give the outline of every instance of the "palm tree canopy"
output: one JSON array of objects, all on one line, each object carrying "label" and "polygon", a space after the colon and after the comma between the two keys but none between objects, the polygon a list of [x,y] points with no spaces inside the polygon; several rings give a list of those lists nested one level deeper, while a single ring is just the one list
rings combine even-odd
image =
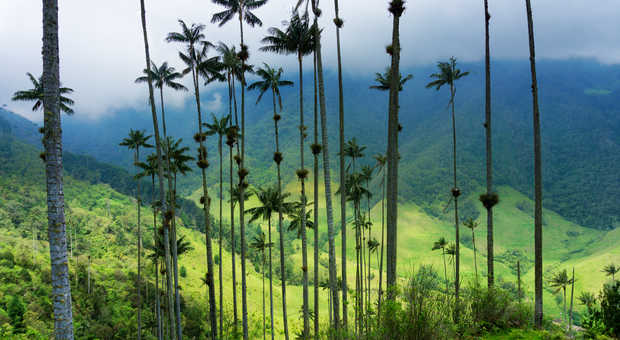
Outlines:
[{"label": "palm tree canopy", "polygon": [[468,219],[463,222],[463,223],[467,228],[472,230],[476,229],[479,225],[479,223],[478,222],[473,220],[472,218],[468,218]]},{"label": "palm tree canopy", "polygon": [[435,241],[433,245],[432,250],[444,249],[447,245],[448,244],[447,240],[443,237],[442,237],[437,241]]},{"label": "palm tree canopy", "polygon": [[136,165],[143,171],[135,175],[137,179],[149,176],[156,176],[158,167],[156,154],[152,154],[148,156],[147,157],[147,161],[145,162],[140,162]]},{"label": "palm tree canopy", "polygon": [[608,276],[613,276],[619,272],[620,272],[620,266],[616,266],[615,264],[609,264],[604,267],[602,271]]},{"label": "palm tree canopy", "polygon": [[[178,91],[188,91],[188,89],[182,84],[176,81],[177,80],[182,78],[183,74],[179,72],[178,73],[174,67],[169,66],[167,62],[163,62],[161,66],[158,67],[153,61],[150,74],[156,88],[162,88],[164,85]],[[149,73],[147,69],[144,69],[143,72],[145,75],[137,78],[135,81],[137,83],[144,83],[148,81],[148,75]]]},{"label": "palm tree canopy", "polygon": [[281,54],[296,54],[301,57],[302,56],[308,55],[314,51],[314,25],[310,25],[310,21],[307,13],[301,16],[296,12],[294,12],[289,22],[284,22],[285,30],[274,27],[268,28],[269,35],[261,40],[265,45],[259,50]]},{"label": "palm tree canopy", "polygon": [[380,245],[380,244],[374,237],[367,242],[368,244],[368,248],[371,253],[375,253]]},{"label": "palm tree canopy", "polygon": [[145,130],[136,130],[130,129],[129,136],[123,139],[119,146],[125,146],[131,150],[135,150],[139,148],[151,148],[154,146],[147,143],[152,136],[150,135],[145,135]]},{"label": "palm tree canopy", "polygon": [[264,67],[257,70],[256,73],[262,80],[257,81],[251,84],[246,88],[249,90],[253,90],[257,89],[260,93],[257,99],[257,104],[261,100],[263,96],[268,90],[272,90],[275,94],[278,100],[279,106],[282,111],[282,101],[280,91],[280,87],[285,86],[292,86],[293,82],[286,80],[281,79],[283,68],[276,69],[265,63],[264,62]]},{"label": "palm tree canopy", "polygon": [[261,230],[261,233],[253,238],[249,245],[252,248],[256,249],[261,252],[273,246],[273,243],[266,242],[265,234]]},{"label": "palm tree canopy", "polygon": [[556,293],[560,290],[573,283],[573,280],[570,278],[566,269],[563,270],[554,274],[553,276],[549,281],[549,285],[554,288],[556,288],[555,293]]},{"label": "palm tree canopy", "polygon": [[168,42],[178,42],[183,43],[187,45],[187,49],[190,54],[194,52],[195,46],[199,44],[205,37],[204,33],[205,25],[192,23],[188,28],[187,24],[183,20],[179,19],[178,21],[181,27],[181,32],[170,32],[165,39]]},{"label": "palm tree canopy", "polygon": [[460,69],[456,68],[456,58],[451,57],[449,62],[438,62],[439,72],[431,74],[430,77],[436,80],[429,82],[426,86],[426,88],[436,88],[438,91],[442,86],[447,85],[453,86],[455,81],[463,77],[467,76],[470,72],[462,72]]},{"label": "palm tree canopy", "polygon": [[163,144],[163,157],[166,162],[169,160],[172,173],[179,173],[184,175],[188,172],[192,171],[191,167],[188,164],[189,161],[195,160],[195,158],[186,154],[191,150],[186,146],[182,146],[183,139],[174,140],[174,138],[169,135]]},{"label": "palm tree canopy", "polygon": [[[37,79],[30,73],[26,73],[33,85],[32,89],[18,91],[14,93],[11,100],[18,101],[35,102],[32,108],[32,111],[36,111],[43,107],[44,88],[43,90],[42,75]],[[71,116],[75,112],[69,106],[74,105],[74,101],[63,95],[73,93],[73,89],[65,87],[59,87],[60,98],[60,110]]]},{"label": "palm tree canopy", "polygon": [[360,171],[361,176],[363,181],[367,181],[367,182],[371,180],[374,172],[374,168],[368,165],[363,165]]},{"label": "palm tree canopy", "polygon": [[[382,73],[375,73],[375,79],[376,85],[371,85],[369,89],[374,89],[382,91],[388,91],[390,88],[391,80],[391,76],[392,72],[389,66],[382,75]],[[413,78],[413,74],[408,74],[404,79],[402,73],[399,73],[399,91],[402,91],[404,84]]]},{"label": "palm tree canopy", "polygon": [[208,136],[217,135],[222,138],[226,134],[229,127],[229,122],[232,116],[228,115],[224,115],[219,120],[212,112],[212,123],[202,123],[207,128],[206,135]]},{"label": "palm tree canopy", "polygon": [[[288,215],[291,220],[287,230],[292,231],[297,231],[297,238],[301,238],[302,229],[300,227],[302,224],[302,202],[296,202],[292,204],[292,208],[288,213]],[[305,222],[305,227],[310,229],[314,229],[314,223],[312,220],[312,209],[306,211]],[[309,202],[306,206],[310,206],[313,202]]]},{"label": "palm tree canopy", "polygon": [[[372,197],[371,192],[363,185],[366,180],[365,176],[361,173],[353,173],[351,174],[346,174],[345,179],[345,183],[344,187],[346,191],[345,192],[346,197],[348,201],[358,202],[364,197]],[[340,186],[336,192],[336,194],[342,194],[341,190],[343,186]]]},{"label": "palm tree canopy", "polygon": [[352,138],[352,139],[346,142],[345,146],[343,151],[345,156],[354,159],[365,157],[363,153],[366,148],[365,146],[361,146],[357,144],[357,142],[356,138]]},{"label": "palm tree canopy", "polygon": [[267,0],[212,0],[213,3],[226,7],[226,10],[213,14],[211,21],[213,23],[219,23],[220,28],[222,26],[232,19],[237,14],[241,13],[244,21],[251,26],[254,27],[255,25],[262,26],[262,21],[251,12],[252,11],[266,4]]},{"label": "palm tree canopy", "polygon": [[254,73],[253,66],[248,64],[242,63],[241,59],[240,59],[235,46],[230,47],[223,42],[219,42],[216,47],[216,51],[220,54],[221,61],[220,61],[223,68],[225,70],[232,76],[236,79],[241,82],[244,73]]},{"label": "palm tree canopy", "polygon": [[281,212],[284,214],[288,214],[292,209],[292,203],[283,201],[291,194],[285,193],[280,193],[276,187],[269,187],[265,188],[260,188],[253,193],[259,198],[260,205],[256,207],[248,209],[245,212],[250,214],[250,223],[260,218],[264,220],[269,220],[274,212]]}]

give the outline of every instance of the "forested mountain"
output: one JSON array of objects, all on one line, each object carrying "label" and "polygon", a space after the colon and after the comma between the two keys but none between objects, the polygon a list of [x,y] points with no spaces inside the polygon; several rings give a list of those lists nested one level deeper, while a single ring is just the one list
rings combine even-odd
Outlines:
[{"label": "forested mountain", "polygon": [[[579,224],[592,228],[608,230],[618,226],[620,217],[620,105],[615,99],[620,91],[620,67],[604,65],[588,60],[554,61],[539,61],[540,95],[544,162],[543,166],[544,206]],[[448,190],[451,140],[447,93],[423,88],[435,67],[430,65],[402,71],[414,75],[401,94],[401,155],[400,199],[404,202],[412,201],[424,208],[429,215],[440,216],[450,197]],[[532,194],[533,177],[531,104],[527,96],[530,87],[527,61],[498,61],[493,63],[494,161],[496,184],[510,186],[528,195]],[[472,74],[463,80],[456,96],[457,134],[459,153],[457,163],[463,193],[468,194],[481,193],[484,182],[483,64],[469,63],[461,66]],[[64,137],[66,149],[76,153],[90,155],[96,159],[126,167],[132,165],[131,154],[117,145],[127,132],[122,127],[153,129],[146,110],[127,109],[118,111],[94,121],[81,118],[79,114],[64,118]],[[348,118],[345,130],[347,138],[358,137],[359,143],[367,146],[365,163],[370,163],[372,155],[385,152],[387,93],[369,89],[374,80],[371,75],[345,74],[345,113]],[[256,93],[248,92],[248,166],[252,184],[273,183],[275,166],[271,160],[273,149],[271,106],[266,101],[254,106]],[[281,137],[284,142],[283,177],[292,180],[299,151],[292,142],[297,132],[298,118],[296,112],[298,97],[296,88],[283,88],[284,111],[281,123]],[[188,98],[183,109],[168,108],[167,124],[171,135],[183,138],[188,145],[197,129],[194,119],[194,103]],[[221,105],[214,113],[218,116],[228,112],[227,92],[222,88],[210,90],[206,88],[202,96],[208,100],[215,94],[221,97]],[[198,172],[180,181],[180,192],[188,194],[199,187]],[[337,123],[337,96],[327,96],[328,122]],[[306,117],[311,120],[312,108],[311,73],[306,73]],[[327,93],[337,92],[335,73],[326,73]],[[463,201],[466,213],[476,215],[477,199]],[[216,141],[213,137],[207,145],[211,156],[216,157]],[[330,124],[330,142],[337,144],[336,125]],[[337,172],[337,148],[332,148],[332,169]],[[215,179],[216,167],[210,167],[209,174],[212,184]],[[24,132],[21,137],[30,142],[37,139]],[[285,78],[295,80],[294,74],[288,73]],[[206,112],[205,120],[210,121],[211,112]],[[312,155],[308,152],[308,163]]]}]

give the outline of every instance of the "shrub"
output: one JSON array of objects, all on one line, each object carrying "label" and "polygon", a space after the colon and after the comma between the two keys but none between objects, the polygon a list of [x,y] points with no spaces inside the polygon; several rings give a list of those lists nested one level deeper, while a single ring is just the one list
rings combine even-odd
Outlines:
[{"label": "shrub", "polygon": [[620,281],[615,281],[605,285],[601,293],[600,299],[602,319],[604,323],[609,330],[611,334],[617,337],[620,337]]},{"label": "shrub", "polygon": [[184,278],[187,276],[187,271],[185,267],[185,266],[182,265],[180,268],[180,276]]}]

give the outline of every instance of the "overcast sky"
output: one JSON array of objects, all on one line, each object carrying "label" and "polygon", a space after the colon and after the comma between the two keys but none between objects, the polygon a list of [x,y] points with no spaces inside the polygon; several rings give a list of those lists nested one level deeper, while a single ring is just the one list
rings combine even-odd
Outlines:
[{"label": "overcast sky", "polygon": [[[60,34],[61,78],[64,85],[75,89],[76,113],[94,118],[124,107],[144,108],[145,86],[132,83],[145,64],[138,0],[60,0]],[[592,57],[603,63],[620,63],[620,20],[616,17],[620,11],[620,2],[616,0],[532,0],[538,58],[557,58]],[[404,67],[435,62],[453,55],[464,61],[477,61],[483,58],[484,24],[482,0],[409,0],[401,21],[402,63]],[[41,72],[41,0],[0,0],[0,106],[7,104],[8,108],[36,121],[41,121],[41,113],[32,113],[29,105],[10,102],[11,93],[31,86],[24,73],[29,72],[39,76]],[[387,0],[340,0],[341,16],[345,22],[342,33],[344,72],[370,73],[382,70],[389,62],[383,48],[391,41],[391,18],[387,11]],[[239,26],[236,20],[220,28],[210,22],[212,14],[223,9],[206,0],[146,0],[148,29],[152,58],[157,63],[166,60],[178,69],[182,67],[176,53],[182,46],[163,42],[167,32],[179,30],[177,19],[207,24],[206,37],[213,42],[239,43]],[[492,47],[492,57],[505,59],[526,58],[528,51],[524,0],[490,0]],[[251,63],[258,64],[264,62],[284,67],[290,78],[295,76],[295,58],[291,56],[273,56],[258,52],[259,42],[269,26],[278,26],[289,17],[294,0],[272,0],[254,13],[263,20],[263,27],[244,28],[251,51]],[[336,61],[333,1],[323,0],[321,24],[325,29],[323,37],[324,61],[327,67],[334,67]],[[171,105],[182,105],[185,95],[168,96]],[[217,108],[219,98],[208,95],[204,102]],[[311,67],[311,58],[306,64]]]}]

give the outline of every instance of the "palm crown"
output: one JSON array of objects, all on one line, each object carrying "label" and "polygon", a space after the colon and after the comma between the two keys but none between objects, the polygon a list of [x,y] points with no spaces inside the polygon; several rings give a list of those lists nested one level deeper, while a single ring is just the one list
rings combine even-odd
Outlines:
[{"label": "palm crown", "polygon": [[220,137],[226,135],[229,127],[229,122],[232,116],[228,115],[224,116],[219,119],[212,113],[212,123],[202,123],[208,130],[204,133],[208,136],[216,135],[216,134]]},{"label": "palm crown", "polygon": [[[181,73],[176,71],[174,67],[169,66],[167,62],[163,62],[161,66],[157,67],[157,65],[152,61],[152,65],[150,74],[156,88],[160,88],[166,86],[175,90],[187,91],[188,89],[182,84],[175,81],[181,79],[184,75]],[[135,81],[137,83],[144,83],[148,81],[148,70],[144,69],[143,72],[145,75],[137,78]]]},{"label": "palm crown", "polygon": [[453,87],[455,81],[463,77],[467,76],[470,72],[463,72],[459,69],[456,68],[456,58],[451,57],[449,62],[439,62],[437,65],[440,72],[431,74],[430,77],[436,79],[425,86],[428,88],[436,88],[437,91],[444,85],[449,85]]},{"label": "palm crown", "polygon": [[[32,111],[36,111],[42,108],[43,103],[44,91],[42,81],[42,77],[36,78],[30,73],[26,73],[33,85],[32,89],[18,91],[13,94],[12,101],[21,101],[36,102],[32,108]],[[75,112],[69,106],[74,104],[74,100],[62,95],[73,93],[73,89],[65,87],[59,87],[60,110],[70,115]]]},{"label": "palm crown", "polygon": [[219,23],[220,28],[229,21],[237,14],[241,14],[244,21],[252,27],[256,25],[262,26],[262,21],[251,12],[252,11],[264,5],[268,0],[211,0],[216,4],[224,6],[227,9],[221,12],[216,13],[212,16],[211,23]]},{"label": "palm crown", "polygon": [[256,73],[262,80],[257,81],[251,84],[247,87],[249,91],[250,90],[258,89],[260,93],[257,99],[257,103],[261,100],[263,96],[268,90],[272,90],[278,100],[279,106],[282,111],[282,101],[280,91],[280,86],[292,86],[294,82],[286,80],[282,80],[281,77],[283,70],[282,68],[276,69],[264,63],[264,67],[257,70]]},{"label": "palm crown", "polygon": [[135,150],[139,148],[149,148],[154,147],[146,142],[153,136],[145,135],[145,130],[136,130],[130,129],[129,136],[123,139],[123,141],[118,145],[125,146],[131,150]]},{"label": "palm crown", "polygon": [[314,26],[310,25],[307,13],[301,16],[296,12],[294,12],[289,22],[284,22],[285,28],[285,32],[275,27],[268,28],[269,35],[261,40],[266,45],[260,48],[261,51],[273,52],[280,54],[289,54],[296,53],[300,58],[313,52],[314,50]]},{"label": "palm crown", "polygon": [[554,288],[555,288],[555,293],[569,285],[573,282],[571,278],[570,279],[566,269],[563,270],[554,274],[553,276],[549,281],[549,285]]},{"label": "palm crown", "polygon": [[616,266],[615,264],[608,264],[610,265],[606,265],[603,269],[603,272],[606,273],[607,276],[612,276],[612,279],[615,279],[615,273],[616,275],[619,271],[620,273],[620,266]]},{"label": "palm crown", "polygon": [[[392,73],[389,66],[382,75],[382,73],[375,73],[375,79],[376,85],[371,85],[369,89],[374,89],[382,91],[388,91],[390,88]],[[413,78],[412,73],[403,78],[402,74],[399,74],[399,91],[402,91],[404,84]]]},{"label": "palm crown", "polygon": [[254,192],[260,203],[260,205],[246,210],[251,216],[249,222],[253,222],[260,218],[265,220],[269,220],[273,213],[281,211],[283,213],[289,213],[292,209],[292,203],[283,201],[291,194],[285,193],[281,193],[274,187],[268,187],[266,188],[260,188]]}]

